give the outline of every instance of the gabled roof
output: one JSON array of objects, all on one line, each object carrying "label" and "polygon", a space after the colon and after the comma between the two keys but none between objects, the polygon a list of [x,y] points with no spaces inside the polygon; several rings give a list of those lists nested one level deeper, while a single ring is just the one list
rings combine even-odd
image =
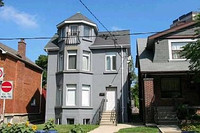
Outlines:
[{"label": "gabled roof", "polygon": [[14,57],[15,58],[20,60],[36,68],[41,71],[43,71],[43,69],[36,64],[26,57],[25,58],[24,60],[20,55],[19,55],[17,51],[1,43],[0,44],[0,50],[1,50],[3,54],[8,54]]},{"label": "gabled roof", "polygon": [[188,66],[190,65],[188,61],[175,61],[157,62],[153,62],[153,55],[154,57],[153,51],[146,48],[147,46],[147,39],[145,38],[143,39],[137,39],[137,52],[139,64],[140,70],[143,73],[166,72],[184,72],[189,71],[189,67]]},{"label": "gabled roof", "polygon": [[[155,40],[164,36],[166,36],[170,34],[181,30],[194,25],[197,23],[195,21],[191,21],[177,26],[175,26],[166,30],[160,32],[152,35],[148,37],[148,41],[147,45],[148,47],[153,43],[154,43]],[[190,36],[190,38],[194,37],[196,36]]]},{"label": "gabled roof", "polygon": [[[90,48],[96,48],[103,47],[101,48],[112,47],[119,47],[120,45],[126,47],[130,47],[130,31],[128,30],[122,30],[118,31],[110,31],[111,35],[112,33],[113,37],[110,36],[109,32],[98,32],[98,36],[97,36],[95,41],[93,45],[90,46]],[[116,43],[114,43],[114,39],[116,39]]]}]

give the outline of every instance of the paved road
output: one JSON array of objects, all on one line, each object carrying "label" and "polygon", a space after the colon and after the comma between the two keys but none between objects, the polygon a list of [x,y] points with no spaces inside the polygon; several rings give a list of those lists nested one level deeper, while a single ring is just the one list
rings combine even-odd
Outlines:
[{"label": "paved road", "polygon": [[137,127],[140,125],[136,125],[124,124],[119,124],[116,126],[111,126],[113,125],[108,126],[104,125],[106,126],[102,125],[95,129],[89,132],[90,133],[115,133],[119,131],[119,130],[123,128]]}]

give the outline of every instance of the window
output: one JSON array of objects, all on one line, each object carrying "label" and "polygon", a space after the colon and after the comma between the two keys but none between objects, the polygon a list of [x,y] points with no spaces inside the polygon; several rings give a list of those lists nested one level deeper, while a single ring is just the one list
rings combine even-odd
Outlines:
[{"label": "window", "polygon": [[66,106],[75,106],[76,102],[76,85],[74,84],[69,84],[67,85],[66,96]]},{"label": "window", "polygon": [[106,54],[106,71],[116,71],[116,54],[114,53],[110,53]]},{"label": "window", "polygon": [[82,88],[82,106],[90,106],[90,85],[83,85]]},{"label": "window", "polygon": [[31,102],[31,106],[36,106],[36,99],[34,98],[32,98]]},{"label": "window", "polygon": [[180,52],[183,48],[183,46],[184,46],[189,42],[172,42],[171,45],[172,55],[172,59],[183,59],[185,58],[180,56]]},{"label": "window", "polygon": [[188,39],[172,39],[170,40],[169,41],[169,59],[172,60],[185,60],[185,58],[183,57],[181,57],[181,55],[180,51],[183,50],[183,46],[184,46],[189,43],[194,41],[196,40]]},{"label": "window", "polygon": [[67,118],[67,124],[74,124],[74,118]]},{"label": "window", "polygon": [[82,69],[86,71],[89,71],[90,69],[90,53],[89,52],[83,51],[83,61],[82,59],[83,63],[82,66],[83,68]]},{"label": "window", "polygon": [[161,81],[161,97],[164,98],[171,98],[180,97],[181,95],[181,91],[180,78],[162,78]]},{"label": "window", "polygon": [[76,69],[77,55],[77,51],[75,50],[72,50],[68,51],[68,59],[67,57],[68,63],[68,71],[70,69],[75,70]]},{"label": "window", "polygon": [[59,31],[59,35],[60,39],[64,39],[65,35],[65,28],[61,28]]},{"label": "window", "polygon": [[62,71],[63,69],[64,62],[63,64],[64,61],[63,58],[63,52],[59,52],[59,56],[58,65],[58,71]]},{"label": "window", "polygon": [[78,26],[76,25],[71,25],[69,31],[70,29],[70,35],[73,36],[78,36]]},{"label": "window", "polygon": [[88,26],[84,26],[84,38],[90,38],[91,34],[91,28]]},{"label": "window", "polygon": [[90,119],[83,119],[83,123],[84,125],[89,124],[90,124]]}]

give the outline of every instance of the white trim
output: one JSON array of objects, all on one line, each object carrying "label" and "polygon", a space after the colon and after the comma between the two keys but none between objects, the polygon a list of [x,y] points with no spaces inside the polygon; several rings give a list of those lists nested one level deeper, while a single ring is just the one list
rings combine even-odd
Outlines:
[{"label": "white trim", "polygon": [[[57,25],[57,29],[58,28],[63,25],[65,24],[78,23],[83,23],[93,26],[97,28],[97,26],[97,25],[83,20],[78,20],[80,21],[65,21]],[[97,29],[97,30],[98,30],[99,29]]]},{"label": "white trim", "polygon": [[[86,71],[90,71],[91,67],[90,62],[91,64],[90,57],[91,56],[90,52],[86,51],[83,51],[82,64],[82,70]],[[89,68],[85,69],[83,67],[83,58],[84,56],[88,57],[88,63],[87,61],[88,65],[87,67]]]},{"label": "white trim", "polygon": [[184,61],[187,59],[172,59],[172,54],[171,43],[174,42],[193,42],[197,40],[198,39],[169,39],[168,42],[169,56],[169,61]]},{"label": "white trim", "polygon": [[[67,70],[77,70],[77,50],[67,50]],[[72,55],[76,55],[76,69],[69,69],[69,56]],[[76,53],[69,53],[69,51],[76,51]]]},{"label": "white trim", "polygon": [[[89,85],[84,84],[83,83],[81,92],[82,98],[82,103],[81,104],[82,106],[87,107],[91,106],[91,86]],[[87,99],[83,97],[83,95],[83,91],[88,91],[89,93],[89,97],[86,97],[90,99],[88,99],[89,101],[88,100],[89,104],[88,102],[89,105],[83,105],[84,103],[84,102],[83,98],[85,99]]]},{"label": "white trim", "polygon": [[[67,84],[66,87],[66,106],[76,106],[76,93],[77,85],[75,84]],[[67,103],[68,96],[67,98],[68,95],[67,95],[70,89],[71,92],[72,91],[74,91],[75,94],[74,97],[75,95],[74,100],[74,104],[71,104]],[[69,88],[69,86],[70,86],[70,87]],[[72,86],[74,87],[71,87]]]},{"label": "white trim", "polygon": [[0,49],[2,52],[2,54],[6,54],[8,52],[3,49],[1,47]]},{"label": "white trim", "polygon": [[[109,52],[107,53],[106,52],[105,59],[105,71],[118,71],[117,70],[117,57],[116,53],[112,53],[112,51],[111,54],[107,54],[110,53],[111,52]],[[113,70],[113,63],[112,65],[113,61],[113,58],[111,57],[115,56],[116,58],[116,67],[115,65],[116,69],[116,70]],[[110,65],[111,69],[109,70],[107,68],[107,57],[110,57]]]}]

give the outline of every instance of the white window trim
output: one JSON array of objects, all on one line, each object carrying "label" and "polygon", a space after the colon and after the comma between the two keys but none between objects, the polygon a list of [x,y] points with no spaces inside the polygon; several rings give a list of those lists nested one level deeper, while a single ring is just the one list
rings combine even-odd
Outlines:
[{"label": "white window trim", "polygon": [[[90,107],[91,105],[91,86],[89,85],[83,84],[82,87],[81,94],[83,99],[82,91],[85,91],[83,90],[88,91],[89,91],[89,105],[88,106],[84,106],[82,102],[81,105],[84,107]],[[83,87],[86,86],[90,88]]]},{"label": "white window trim", "polygon": [[[77,86],[76,84],[67,84],[66,87],[66,106],[76,106],[76,92]],[[75,91],[75,100],[74,98],[75,101],[74,102],[75,104],[71,105],[73,104],[68,104],[67,101],[67,96],[68,90],[72,90]],[[68,88],[69,85],[74,85],[76,87],[74,88]]]},{"label": "white window trim", "polygon": [[[117,71],[117,58],[116,54],[107,54],[109,55],[105,55],[105,71]],[[111,64],[110,63],[111,67],[111,70],[107,70],[107,58],[108,56],[111,57]],[[113,66],[112,62],[113,58],[112,57],[115,56],[116,58],[116,70],[113,70]]]},{"label": "white window trim", "polygon": [[[91,64],[90,57],[91,56],[90,52],[86,53],[83,52],[83,57],[86,56],[88,57],[88,69],[84,69],[83,67],[83,63],[82,64],[82,70],[86,71],[90,71],[91,67],[90,62]],[[85,52],[87,52],[86,50]],[[82,61],[83,62],[83,59]]]},{"label": "white window trim", "polygon": [[[68,50],[67,53],[67,70],[77,70],[77,50]],[[76,55],[76,69],[69,69],[69,56],[72,55]],[[76,53],[69,53],[69,51],[76,51]]]},{"label": "white window trim", "polygon": [[171,43],[174,42],[189,42],[187,43],[197,41],[197,39],[169,39],[168,42],[169,56],[169,61],[184,61],[187,59],[174,59],[172,58],[172,54]]}]

